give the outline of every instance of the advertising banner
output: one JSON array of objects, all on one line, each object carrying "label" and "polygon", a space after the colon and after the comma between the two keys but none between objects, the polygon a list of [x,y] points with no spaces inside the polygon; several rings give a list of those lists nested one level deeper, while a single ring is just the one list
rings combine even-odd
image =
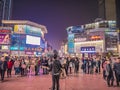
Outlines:
[{"label": "advertising banner", "polygon": [[17,33],[21,34],[25,34],[26,25],[15,25],[14,28],[14,32]]},{"label": "advertising banner", "polygon": [[23,35],[18,34],[14,34],[12,35],[11,36],[11,45],[10,50],[24,50],[26,45],[26,35],[21,34]]},{"label": "advertising banner", "polygon": [[25,54],[28,55],[34,55],[34,52],[30,51],[25,51]]},{"label": "advertising banner", "polygon": [[70,26],[72,27],[68,27],[67,30],[68,33],[83,33],[84,32],[84,28],[81,26]]},{"label": "advertising banner", "polygon": [[11,33],[11,30],[7,30],[3,29],[4,30],[0,30],[0,33],[4,33],[9,34]]},{"label": "advertising banner", "polygon": [[117,46],[118,42],[118,36],[117,32],[106,32],[105,34],[105,38],[106,44],[105,42],[106,50],[107,51],[117,51],[117,48],[118,44]]},{"label": "advertising banner", "polygon": [[68,34],[68,52],[70,53],[74,53],[74,34]]},{"label": "advertising banner", "polygon": [[81,47],[80,50],[82,53],[92,53],[96,52],[95,47],[93,46],[89,47]]},{"label": "advertising banner", "polygon": [[27,25],[25,31],[26,34],[34,35],[38,36],[42,36],[41,35],[42,30],[40,28],[34,27]]},{"label": "advertising banner", "polygon": [[10,44],[10,35],[8,34],[0,34],[0,44]]}]

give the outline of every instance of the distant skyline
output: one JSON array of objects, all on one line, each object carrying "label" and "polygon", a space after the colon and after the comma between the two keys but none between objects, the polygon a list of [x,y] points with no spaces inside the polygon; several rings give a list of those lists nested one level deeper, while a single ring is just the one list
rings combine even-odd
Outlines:
[{"label": "distant skyline", "polygon": [[17,20],[29,20],[38,23],[47,27],[48,32],[45,36],[45,37],[48,41],[53,47],[55,49],[59,49],[61,44],[64,39],[67,39],[67,35],[66,28],[70,26],[76,25],[80,25],[88,23],[94,22],[94,21],[98,16],[98,7],[97,0],[13,0],[13,8],[12,19]]}]

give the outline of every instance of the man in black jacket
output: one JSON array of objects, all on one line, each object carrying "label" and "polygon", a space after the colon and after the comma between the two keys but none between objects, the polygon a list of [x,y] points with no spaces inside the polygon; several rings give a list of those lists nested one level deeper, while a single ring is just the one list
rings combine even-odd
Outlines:
[{"label": "man in black jacket", "polygon": [[[52,90],[60,90],[59,89],[60,85],[59,84],[60,74],[62,66],[61,65],[60,61],[58,59],[56,53],[54,56],[54,60],[52,65],[51,63],[50,70],[52,73]],[[56,85],[56,89],[55,88]]]},{"label": "man in black jacket", "polygon": [[119,57],[114,64],[113,68],[115,72],[115,74],[117,86],[120,86],[120,57]]}]

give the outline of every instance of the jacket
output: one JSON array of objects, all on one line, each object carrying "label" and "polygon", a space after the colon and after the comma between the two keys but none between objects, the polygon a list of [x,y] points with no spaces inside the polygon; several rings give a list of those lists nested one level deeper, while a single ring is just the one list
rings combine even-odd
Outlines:
[{"label": "jacket", "polygon": [[113,68],[115,72],[119,75],[120,75],[120,63],[114,63],[114,64]]},{"label": "jacket", "polygon": [[52,75],[59,75],[61,71],[62,66],[59,60],[57,60],[53,61],[53,62],[50,66],[50,70],[48,71],[52,71]]}]

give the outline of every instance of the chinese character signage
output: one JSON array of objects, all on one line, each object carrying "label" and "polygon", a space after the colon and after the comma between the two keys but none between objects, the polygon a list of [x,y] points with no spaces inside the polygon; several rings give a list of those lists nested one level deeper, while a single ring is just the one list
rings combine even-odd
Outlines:
[{"label": "chinese character signage", "polygon": [[68,52],[70,53],[74,53],[74,34],[69,34],[68,37]]},{"label": "chinese character signage", "polygon": [[82,53],[94,53],[96,51],[94,46],[90,46],[92,47],[81,47],[80,49]]}]

